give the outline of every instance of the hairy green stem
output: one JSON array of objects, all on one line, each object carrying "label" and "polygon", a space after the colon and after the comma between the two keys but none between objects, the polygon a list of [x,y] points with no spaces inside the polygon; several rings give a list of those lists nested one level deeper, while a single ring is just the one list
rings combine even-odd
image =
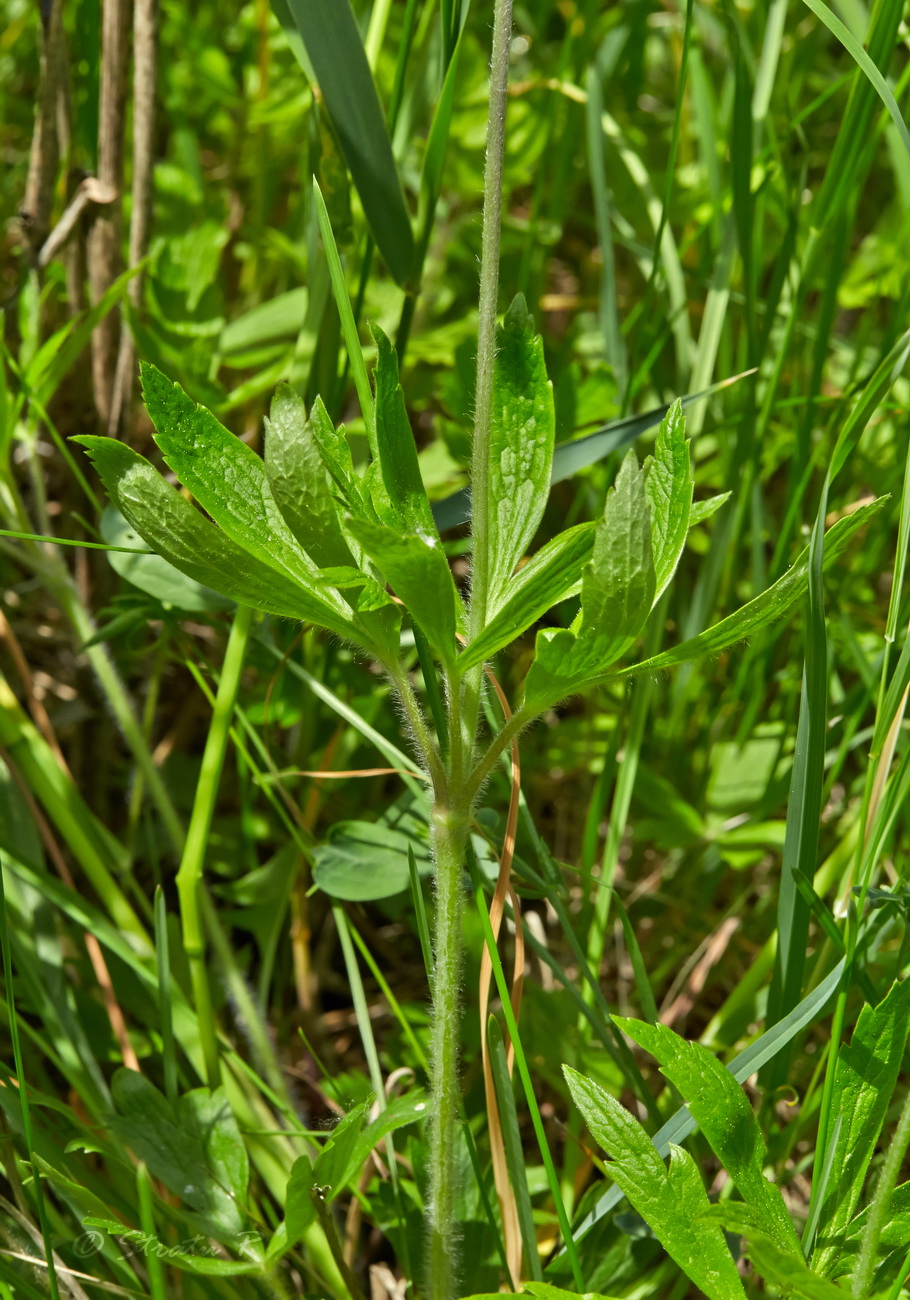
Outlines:
[{"label": "hairy green stem", "polygon": [[491,78],[486,150],[477,350],[477,374],[471,484],[472,506],[472,530],[474,541],[469,640],[476,637],[485,624],[489,581],[490,510],[489,451],[491,432],[496,320],[498,296],[503,164],[511,23],[511,0],[495,0],[491,66]]},{"label": "hairy green stem", "polygon": [[220,1061],[205,953],[205,937],[201,901],[205,853],[221,776],[253,615],[252,609],[239,605],[231,629],[200,770],[186,842],[177,878],[181,912],[184,946],[190,969],[194,1002],[198,1019],[208,1084],[213,1089],[221,1084]]},{"label": "hairy green stem", "polygon": [[433,811],[431,825],[436,871],[436,896],[431,1073],[432,1082],[430,1224],[430,1300],[450,1300],[454,1292],[458,1245],[455,1206],[457,1187],[456,1141],[459,1104],[458,1047],[460,1023],[461,925],[465,849],[470,825],[467,815],[437,804]]},{"label": "hairy green stem", "polygon": [[895,1188],[910,1140],[910,1093],[907,1093],[897,1127],[885,1157],[861,1241],[857,1265],[853,1276],[852,1293],[855,1300],[861,1300],[870,1293],[882,1234],[887,1222],[891,1196]]}]

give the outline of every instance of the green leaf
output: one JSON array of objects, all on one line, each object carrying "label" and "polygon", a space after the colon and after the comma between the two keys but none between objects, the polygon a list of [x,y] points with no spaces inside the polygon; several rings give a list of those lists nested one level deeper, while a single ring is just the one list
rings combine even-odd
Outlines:
[{"label": "green leaf", "polygon": [[489,460],[490,535],[481,542],[489,548],[489,613],[493,614],[505,597],[512,574],[525,553],[541,521],[549,493],[555,431],[555,413],[552,386],[547,379],[542,339],[534,333],[534,325],[522,295],[517,295],[497,331],[497,349],[494,370]]},{"label": "green leaf", "polygon": [[[879,1255],[884,1256],[896,1250],[906,1251],[910,1235],[910,1181],[895,1188],[889,1200],[885,1223],[879,1243]],[[831,1275],[837,1277],[852,1270],[860,1240],[866,1228],[870,1208],[868,1204],[851,1222],[841,1245],[838,1259]]]},{"label": "green leaf", "polygon": [[702,1045],[684,1040],[667,1027],[614,1016],[615,1023],[660,1062],[661,1071],[677,1088],[687,1103],[690,1112],[745,1201],[760,1215],[763,1230],[784,1249],[799,1250],[799,1242],[778,1187],[765,1179],[764,1168],[767,1161],[767,1148],[757,1120],[743,1090],[723,1064]]},{"label": "green leaf", "polygon": [[266,567],[204,517],[143,458],[115,439],[86,436],[74,440],[87,448],[111,498],[138,534],[164,559],[197,582],[253,608],[281,616],[314,623],[347,638],[357,639],[353,625],[345,615],[346,607],[336,608],[272,569]]},{"label": "green leaf", "polygon": [[277,389],[266,421],[265,466],[271,492],[286,523],[297,541],[320,569],[353,564],[353,557],[343,536],[340,517],[325,464],[302,399],[288,384],[281,384]]},{"label": "green leaf", "polygon": [[845,1300],[848,1293],[810,1270],[798,1250],[787,1249],[767,1235],[763,1228],[763,1222],[756,1214],[754,1207],[729,1202],[710,1208],[703,1217],[703,1222],[722,1224],[727,1231],[736,1233],[746,1238],[748,1245],[748,1253],[756,1269],[766,1281],[782,1291],[784,1295],[800,1297],[804,1300]]},{"label": "green leaf", "polygon": [[890,115],[905,149],[910,157],[910,133],[891,90],[881,73],[860,43],[849,30],[822,0],[802,0],[829,29],[841,43],[868,79]]},{"label": "green leaf", "polygon": [[526,1162],[523,1153],[513,1086],[501,1030],[495,1016],[489,1015],[487,1025],[487,1036],[490,1064],[498,1105],[509,1180],[514,1194],[516,1213],[522,1242],[525,1271],[530,1271],[536,1280],[542,1280],[540,1258],[534,1226],[531,1200],[528,1186]]},{"label": "green leaf", "polygon": [[681,404],[676,401],[661,423],[656,440],[654,457],[645,461],[647,476],[645,488],[651,511],[651,536],[656,586],[654,596],[655,602],[670,582],[684,547],[691,519],[693,484],[688,443],[685,434],[686,426]]},{"label": "green leaf", "polygon": [[689,523],[690,529],[704,522],[715,514],[731,497],[732,493],[728,491],[699,502],[693,502],[690,510]]},{"label": "green leaf", "polygon": [[[314,882],[325,892],[335,898],[350,901],[373,901],[403,892],[409,886],[408,851],[415,843],[410,836],[378,824],[358,821],[344,821],[335,824],[330,830],[326,841],[314,849]],[[423,845],[417,844],[416,855],[420,875],[429,875],[432,865]]]},{"label": "green leaf", "polygon": [[652,555],[650,511],[645,492],[645,471],[638,466],[634,451],[630,451],[620,468],[614,487],[608,491],[603,520],[596,527],[592,559],[583,572],[581,611],[577,630],[546,630],[538,634],[535,658],[530,668],[525,687],[525,707],[540,710],[591,683],[615,661],[641,629],[652,606],[655,590],[655,575]]},{"label": "green leaf", "polygon": [[350,1158],[350,1167],[354,1174],[359,1172],[372,1152],[389,1134],[429,1118],[429,1107],[428,1094],[418,1087],[405,1094],[392,1099],[374,1120],[360,1130]]},{"label": "green leaf", "polygon": [[704,1224],[703,1215],[710,1206],[699,1173],[689,1153],[671,1144],[668,1168],[639,1122],[599,1085],[563,1065],[568,1087],[594,1138],[610,1157],[609,1172],[672,1258],[710,1300],[727,1300],[744,1298],[743,1286],[719,1224]]},{"label": "green leaf", "polygon": [[310,428],[326,468],[344,505],[351,514],[359,518],[377,521],[376,512],[365,491],[364,483],[355,472],[351,451],[343,427],[336,428],[321,399],[317,396],[310,413]]},{"label": "green leaf", "polygon": [[373,237],[395,279],[403,285],[411,273],[414,254],[411,227],[379,99],[349,0],[287,0],[291,10],[356,187]]},{"label": "green leaf", "polygon": [[154,367],[143,363],[141,373],[145,405],[156,429],[156,440],[169,467],[223,531],[262,564],[303,585],[311,585],[315,577],[314,566],[289,529],[271,491],[264,463],[253,450],[223,427],[205,407],[195,405],[178,385],[171,382]]},{"label": "green leaf", "polygon": [[[626,677],[644,672],[654,672],[721,651],[745,638],[782,615],[806,591],[809,574],[809,550],[807,546],[787,573],[763,593],[711,628],[672,649],[609,676]],[[842,554],[852,537],[887,501],[888,497],[880,497],[839,520],[825,533],[824,564],[825,570]]]},{"label": "green leaf", "polygon": [[292,342],[299,334],[306,316],[309,297],[309,289],[301,287],[278,295],[248,311],[225,325],[222,331],[219,350],[226,357],[265,345],[286,340]]},{"label": "green leaf", "polygon": [[[742,1083],[770,1060],[823,1009],[839,986],[845,968],[845,959],[841,959],[834,968],[822,981],[788,1016],[761,1035],[747,1048],[736,1056],[727,1068],[735,1080]],[[652,1142],[659,1154],[667,1154],[670,1143],[681,1143],[697,1126],[688,1109],[684,1106],[672,1116],[653,1137]],[[573,1235],[576,1241],[580,1240],[592,1226],[622,1200],[622,1190],[612,1183],[599,1198],[594,1208],[576,1228]]]},{"label": "green leaf", "polygon": [[861,1011],[850,1045],[842,1049],[836,1066],[831,1113],[842,1117],[828,1189],[821,1205],[817,1242],[810,1261],[815,1272],[829,1277],[837,1266],[846,1233],[862,1194],[865,1177],[883,1125],[898,1076],[910,1026],[910,979],[893,985],[887,996],[874,1008],[866,1004]]},{"label": "green leaf", "polygon": [[228,1239],[242,1230],[245,1216],[240,1204],[245,1200],[249,1171],[244,1143],[224,1092],[201,1089],[183,1095],[175,1110],[150,1081],[136,1071],[121,1069],[115,1073],[111,1089],[118,1114],[111,1121],[112,1129],[148,1165],[149,1171]]},{"label": "green leaf", "polygon": [[584,523],[567,530],[551,540],[524,565],[518,571],[509,583],[503,603],[481,633],[465,649],[459,657],[457,666],[460,673],[490,658],[500,649],[515,639],[555,605],[580,591],[582,571],[592,554],[596,524]]},{"label": "green leaf", "polygon": [[[130,555],[124,552],[110,551],[107,557],[114,571],[134,586],[161,601],[165,606],[193,612],[206,612],[230,609],[233,602],[212,589],[192,580],[157,554],[142,554]],[[113,546],[140,547],[143,540],[114,505],[109,505],[102,514],[99,526],[101,534],[105,541]]]},{"label": "green leaf", "polygon": [[[609,422],[589,434],[560,443],[554,450],[551,478],[551,485],[564,481],[630,443],[655,426],[666,416],[670,409],[669,403],[639,415],[629,416]],[[468,521],[470,517],[470,491],[466,487],[433,504],[434,517],[440,531],[448,530]],[[719,382],[707,388],[679,399],[682,407],[686,408],[719,390],[727,388],[745,376],[739,375]]]},{"label": "green leaf", "polygon": [[332,1135],[323,1146],[315,1162],[313,1170],[315,1183],[321,1187],[331,1189],[327,1194],[327,1200],[334,1200],[343,1190],[359,1166],[355,1166],[360,1135],[362,1131],[366,1105],[362,1103],[349,1110],[332,1131]]},{"label": "green leaf", "polygon": [[456,651],[455,631],[460,615],[461,600],[439,539],[414,533],[402,534],[378,524],[350,517],[347,522],[348,529],[380,571],[422,631],[442,662],[449,664],[454,662]]},{"label": "green leaf", "polygon": [[310,1195],[310,1190],[317,1183],[312,1162],[308,1156],[302,1155],[296,1159],[292,1166],[286,1192],[285,1215],[287,1242],[289,1248],[296,1245],[316,1219],[316,1210]]},{"label": "green leaf", "polygon": [[419,468],[416,448],[399,379],[397,355],[390,341],[378,326],[372,324],[371,331],[379,353],[375,373],[375,407],[377,451],[383,491],[377,493],[374,486],[374,504],[381,521],[402,533],[415,532],[433,538],[438,536]]}]

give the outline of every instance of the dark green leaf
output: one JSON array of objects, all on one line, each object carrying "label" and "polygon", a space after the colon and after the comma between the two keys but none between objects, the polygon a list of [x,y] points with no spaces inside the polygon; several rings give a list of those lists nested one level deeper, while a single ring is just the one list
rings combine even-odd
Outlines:
[{"label": "dark green leaf", "polygon": [[[742,1083],[770,1060],[823,1009],[838,987],[843,975],[845,962],[842,958],[835,967],[809,995],[783,1020],[764,1033],[733,1060],[727,1068],[735,1080]],[[697,1126],[688,1109],[683,1106],[651,1139],[655,1148],[662,1156],[668,1152],[670,1144],[682,1142]],[[622,1191],[613,1183],[604,1190],[595,1207],[574,1230],[575,1241],[580,1240],[594,1224],[622,1200]]]},{"label": "dark green leaf", "polygon": [[459,670],[463,671],[489,658],[523,632],[555,605],[580,591],[582,571],[592,554],[596,524],[590,523],[578,525],[560,534],[544,546],[511,580],[503,603],[478,637],[467,646],[458,661]]},{"label": "dark green leaf", "polygon": [[886,1116],[900,1068],[910,1026],[910,979],[894,985],[878,1007],[863,1006],[850,1045],[841,1050],[837,1062],[832,1100],[832,1114],[842,1116],[828,1189],[822,1202],[816,1244],[810,1261],[814,1270],[822,1276],[832,1276],[837,1266],[846,1232],[862,1195],[865,1178]]},{"label": "dark green leaf", "polygon": [[349,168],[374,239],[396,280],[403,285],[411,274],[413,259],[413,236],[377,92],[349,0],[287,0],[295,20]]},{"label": "dark green leaf", "polygon": [[455,632],[459,620],[461,603],[446,556],[438,539],[412,533],[402,535],[389,528],[351,517],[346,523],[349,531],[380,571],[422,631],[439,658],[446,663],[453,663],[456,651]]},{"label": "dark green leaf", "polygon": [[720,1226],[705,1223],[702,1217],[710,1205],[693,1158],[681,1148],[671,1145],[669,1168],[664,1163],[641,1124],[599,1085],[564,1065],[563,1069],[572,1095],[596,1141],[610,1157],[609,1171],[668,1253],[709,1300],[729,1300],[744,1297],[742,1284]]},{"label": "dark green leaf", "polygon": [[518,295],[497,330],[497,353],[495,358],[488,474],[490,507],[489,536],[478,541],[489,548],[489,614],[494,613],[504,599],[513,572],[524,555],[539,526],[549,493],[555,431],[555,416],[552,387],[547,379],[542,340],[536,333],[523,297]]},{"label": "dark green leaf", "polygon": [[[785,612],[807,589],[809,570],[809,548],[806,548],[786,574],[759,596],[728,617],[699,635],[670,650],[623,670],[614,676],[626,677],[644,672],[654,672],[710,654],[714,654],[747,637]],[[884,504],[888,497],[882,497],[857,509],[850,515],[837,521],[825,535],[824,564],[826,569],[842,554],[852,537]]]},{"label": "dark green leaf", "polygon": [[316,1218],[316,1211],[309,1192],[316,1182],[312,1161],[308,1156],[304,1155],[297,1158],[292,1166],[286,1193],[285,1214],[287,1241],[289,1247],[298,1243]]},{"label": "dark green leaf", "polygon": [[138,1072],[121,1068],[114,1076],[111,1089],[118,1114],[112,1120],[112,1128],[147,1165],[151,1173],[229,1239],[241,1231],[244,1220],[242,1202],[245,1198],[248,1172],[245,1147],[223,1090],[211,1093],[205,1088],[183,1095],[175,1111],[153,1084]]},{"label": "dark green leaf", "polygon": [[267,568],[203,516],[143,458],[115,439],[86,436],[77,440],[87,448],[114,503],[138,533],[162,557],[190,578],[243,604],[272,614],[315,623],[349,639],[355,636],[353,625],[345,618],[344,607],[336,608],[272,569]]},{"label": "dark green leaf", "polygon": [[[349,821],[338,823],[330,829],[328,840],[314,849],[314,880],[319,887],[335,898],[351,901],[371,901],[395,895],[407,889],[409,884],[408,851],[414,844],[409,836],[375,823]],[[426,875],[433,869],[424,845],[418,844],[415,855],[420,873]]]},{"label": "dark green leaf", "polygon": [[195,404],[182,390],[149,364],[141,367],[144,401],[156,429],[156,440],[170,468],[224,532],[264,565],[303,585],[313,584],[316,569],[290,531],[271,492],[263,461],[253,450],[227,430],[208,410]]},{"label": "dark green leaf", "polygon": [[577,630],[547,630],[538,634],[535,658],[526,680],[524,705],[537,711],[588,685],[609,667],[640,631],[652,606],[655,590],[655,574],[652,556],[650,511],[645,492],[645,471],[638,466],[634,451],[625,458],[613,488],[608,491],[603,520],[597,525],[591,562],[585,568],[582,579],[582,604]]},{"label": "dark green leaf", "polygon": [[353,557],[343,537],[338,509],[326,468],[302,399],[288,384],[281,384],[276,391],[266,423],[265,466],[271,491],[283,517],[295,538],[320,569],[353,564]]},{"label": "dark green leaf", "polygon": [[677,1088],[685,1100],[691,1114],[744,1199],[760,1217],[764,1232],[783,1248],[798,1251],[799,1242],[778,1188],[764,1177],[764,1169],[767,1159],[767,1148],[757,1120],[741,1087],[720,1061],[700,1044],[687,1042],[666,1026],[613,1017],[616,1023],[660,1062],[662,1072]]},{"label": "dark green leaf", "polygon": [[657,436],[654,456],[646,461],[646,493],[651,509],[651,538],[656,586],[654,596],[655,601],[666,588],[674,573],[684,546],[691,520],[693,485],[688,444],[685,436],[686,424],[681,405],[677,400],[662,421]]}]

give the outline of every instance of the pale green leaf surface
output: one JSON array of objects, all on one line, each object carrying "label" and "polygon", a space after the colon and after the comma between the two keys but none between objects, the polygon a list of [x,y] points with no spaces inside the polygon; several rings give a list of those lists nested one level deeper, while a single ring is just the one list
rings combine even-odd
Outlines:
[{"label": "pale green leaf surface", "polygon": [[690,1112],[746,1202],[760,1215],[764,1231],[784,1249],[799,1250],[799,1242],[778,1187],[767,1180],[763,1172],[767,1159],[767,1148],[757,1120],[743,1090],[723,1064],[702,1045],[684,1040],[663,1024],[654,1025],[620,1017],[613,1017],[620,1028],[658,1060],[663,1074],[676,1086],[686,1102]]},{"label": "pale green leaf surface", "polygon": [[523,298],[518,295],[497,330],[497,349],[494,371],[489,457],[490,533],[488,538],[490,583],[489,612],[494,612],[506,595],[510,578],[538,529],[549,494],[555,432],[555,412],[552,387],[547,379],[542,340],[537,334]]},{"label": "pale green leaf surface", "polygon": [[[107,557],[114,571],[130,583],[168,606],[182,610],[203,612],[230,609],[233,603],[223,595],[194,581],[157,554],[128,554],[124,551],[110,551]],[[115,546],[139,548],[143,540],[114,505],[109,505],[101,515],[100,532],[105,541]]]},{"label": "pale green leaf surface", "polygon": [[744,1296],[743,1286],[719,1225],[705,1225],[701,1218],[710,1206],[700,1175],[691,1157],[681,1148],[671,1145],[669,1168],[664,1163],[641,1124],[603,1088],[566,1066],[562,1067],[572,1096],[596,1141],[610,1157],[609,1172],[668,1253],[710,1300],[734,1300]]},{"label": "pale green leaf surface", "polygon": [[845,1236],[862,1195],[866,1175],[884,1122],[901,1065],[910,1025],[910,979],[894,985],[875,1009],[868,1005],[862,1008],[850,1044],[842,1049],[837,1062],[832,1100],[832,1115],[841,1117],[831,1175],[821,1208],[815,1248],[810,1261],[815,1272],[829,1277],[836,1269]]},{"label": "pale green leaf surface", "polygon": [[265,425],[266,430],[264,463],[271,491],[284,519],[295,538],[319,568],[352,565],[353,558],[342,534],[340,517],[326,468],[302,399],[287,383],[277,387]]},{"label": "pale green leaf surface", "polygon": [[728,491],[711,497],[699,502],[693,502],[690,510],[689,525],[690,529],[708,520],[728,501],[732,493]]},{"label": "pale green leaf surface", "polygon": [[89,452],[112,500],[137,532],[166,561],[201,584],[261,611],[314,623],[347,638],[355,636],[353,626],[336,609],[272,569],[267,568],[203,516],[164,479],[150,463],[117,440],[86,436],[78,440]]},{"label": "pale green leaf surface", "polygon": [[654,456],[645,462],[647,475],[645,489],[651,512],[651,537],[655,578],[654,600],[658,599],[670,582],[684,547],[689,527],[692,506],[693,484],[685,420],[681,404],[677,400],[659,426]]},{"label": "pale green leaf surface", "polygon": [[263,564],[305,585],[314,582],[315,566],[293,536],[271,492],[264,463],[253,450],[227,430],[208,410],[195,404],[182,390],[149,364],[141,367],[145,404],[156,430],[156,440],[169,467],[223,531]]}]

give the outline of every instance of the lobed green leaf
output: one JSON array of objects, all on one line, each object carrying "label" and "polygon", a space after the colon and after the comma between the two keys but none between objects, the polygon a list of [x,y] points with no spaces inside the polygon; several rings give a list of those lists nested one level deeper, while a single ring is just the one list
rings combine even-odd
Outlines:
[{"label": "lobed green leaf", "polygon": [[662,421],[658,431],[654,455],[645,461],[646,478],[645,490],[651,510],[651,536],[655,577],[654,601],[658,599],[670,582],[681,556],[691,522],[693,483],[685,419],[680,401],[676,401]]},{"label": "lobed green leaf", "polygon": [[610,1157],[609,1172],[668,1253],[709,1300],[742,1300],[745,1292],[719,1224],[706,1224],[703,1217],[710,1205],[698,1171],[689,1153],[671,1143],[669,1168],[664,1163],[641,1124],[599,1085],[564,1065],[563,1070],[572,1096],[596,1141]]},{"label": "lobed green leaf", "polygon": [[490,515],[489,536],[479,542],[489,548],[489,613],[494,613],[506,596],[510,579],[538,529],[549,494],[555,434],[555,413],[552,386],[547,378],[542,339],[534,333],[534,325],[522,295],[516,296],[497,332],[497,351],[494,368],[489,470]]},{"label": "lobed green leaf", "polygon": [[850,1223],[862,1195],[864,1182],[888,1109],[902,1061],[910,1025],[910,979],[894,985],[877,1007],[863,1006],[850,1044],[841,1050],[836,1067],[832,1100],[832,1114],[841,1116],[831,1174],[820,1210],[818,1235],[810,1263],[821,1276],[831,1276],[839,1264]]},{"label": "lobed green leaf", "polygon": [[397,355],[390,341],[378,326],[372,325],[371,329],[378,353],[375,375],[375,402],[376,438],[382,491],[377,493],[378,483],[374,486],[374,504],[381,521],[401,532],[415,532],[431,538],[438,535],[420,472],[416,448],[399,379]]},{"label": "lobed green leaf", "polygon": [[266,434],[264,464],[271,493],[288,527],[296,540],[320,569],[353,564],[353,557],[343,536],[340,517],[327,470],[302,398],[287,384],[279,384],[272,401],[269,416],[265,421]]},{"label": "lobed green leaf", "polygon": [[778,1187],[767,1180],[764,1174],[767,1150],[761,1129],[743,1090],[723,1064],[702,1045],[682,1039],[666,1026],[614,1016],[615,1023],[659,1061],[662,1073],[675,1085],[686,1102],[690,1112],[745,1201],[759,1215],[763,1231],[783,1249],[799,1251],[799,1241]]}]

